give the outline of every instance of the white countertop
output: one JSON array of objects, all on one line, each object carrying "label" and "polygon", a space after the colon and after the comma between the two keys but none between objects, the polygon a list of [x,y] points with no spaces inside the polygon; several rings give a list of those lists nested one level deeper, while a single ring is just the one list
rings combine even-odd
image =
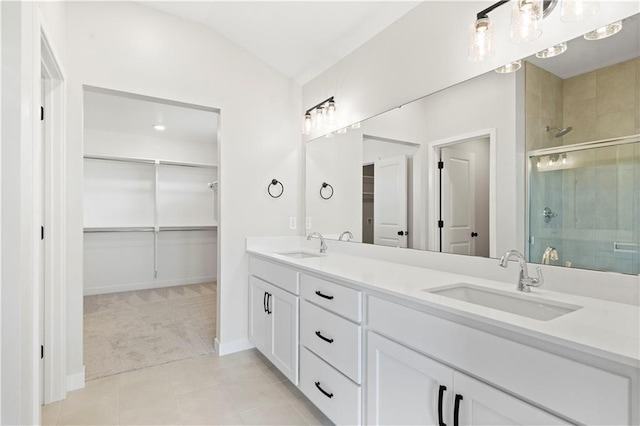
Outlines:
[{"label": "white countertop", "polygon": [[[515,281],[511,286],[501,282],[446,272],[337,253],[331,253],[317,257],[298,259],[259,249],[247,249],[248,253],[322,275],[444,311],[557,344],[640,369],[640,307],[547,290],[542,287],[532,289],[531,293],[517,293]],[[423,291],[457,283],[468,283],[496,290],[511,291],[519,297],[531,296],[551,301],[582,306],[582,308],[549,321],[541,321]]]}]

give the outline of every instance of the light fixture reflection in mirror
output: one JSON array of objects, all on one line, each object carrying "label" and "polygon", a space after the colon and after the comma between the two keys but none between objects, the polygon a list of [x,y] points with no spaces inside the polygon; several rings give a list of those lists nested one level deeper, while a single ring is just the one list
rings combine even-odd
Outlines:
[{"label": "light fixture reflection in mirror", "polygon": [[584,36],[585,39],[590,41],[595,40],[599,40],[607,38],[612,36],[616,34],[621,31],[622,27],[622,21],[615,22],[587,33]]},{"label": "light fixture reflection in mirror", "polygon": [[475,23],[471,25],[470,30],[469,57],[470,60],[476,62],[492,57],[494,53],[492,46],[493,40],[493,25],[487,16],[483,18],[477,19]]},{"label": "light fixture reflection in mirror", "polygon": [[502,74],[510,73],[514,72],[518,70],[522,67],[522,61],[518,60],[495,69],[495,72]]},{"label": "light fixture reflection in mirror", "polygon": [[558,56],[567,51],[567,43],[561,43],[556,45],[555,45],[536,53],[536,57],[541,58],[549,58],[553,57]]}]

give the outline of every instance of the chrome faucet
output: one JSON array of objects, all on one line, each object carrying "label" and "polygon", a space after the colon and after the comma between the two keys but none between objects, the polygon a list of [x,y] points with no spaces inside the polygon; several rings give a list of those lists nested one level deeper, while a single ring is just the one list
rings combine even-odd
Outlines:
[{"label": "chrome faucet", "polygon": [[559,258],[557,250],[554,247],[548,246],[545,250],[542,257],[542,264],[547,264],[547,265],[552,261],[557,261]]},{"label": "chrome faucet", "polygon": [[328,248],[325,241],[324,237],[318,232],[312,232],[307,236],[307,240],[311,240],[312,237],[318,237],[320,240],[320,253],[325,253]]},{"label": "chrome faucet", "polygon": [[521,269],[517,286],[517,291],[530,292],[530,287],[538,287],[542,285],[544,281],[542,275],[541,268],[537,266],[537,278],[528,277],[528,270],[526,261],[521,253],[515,250],[511,250],[506,252],[500,259],[500,266],[506,268],[510,259],[514,258],[518,260]]},{"label": "chrome faucet", "polygon": [[349,231],[345,231],[341,233],[338,239],[340,241],[342,241],[343,236],[347,235],[345,236],[347,237],[346,241],[351,241],[349,240],[353,239],[353,234]]}]

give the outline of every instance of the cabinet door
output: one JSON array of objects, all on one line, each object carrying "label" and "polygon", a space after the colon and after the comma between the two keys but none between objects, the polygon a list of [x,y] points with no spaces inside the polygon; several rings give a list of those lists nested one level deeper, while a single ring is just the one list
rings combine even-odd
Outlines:
[{"label": "cabinet door", "polygon": [[463,396],[459,403],[459,425],[490,425],[494,426],[503,425],[566,425],[570,424],[536,407],[463,374],[458,372],[454,372],[455,399],[459,399],[458,395]]},{"label": "cabinet door", "polygon": [[251,341],[264,355],[268,357],[270,352],[271,319],[267,312],[266,307],[267,297],[269,284],[253,276],[249,276],[249,316],[249,337]]},{"label": "cabinet door", "polygon": [[270,314],[271,328],[270,356],[269,358],[280,371],[295,384],[298,385],[298,320],[299,298],[274,286],[269,285],[267,292],[271,295],[268,300],[268,306]]},{"label": "cabinet door", "polygon": [[444,386],[442,393],[442,421],[448,424],[451,419],[453,370],[431,359],[392,341],[370,332],[368,336],[367,353],[368,362],[367,371],[367,424],[376,425],[439,425],[439,407],[440,387]]}]

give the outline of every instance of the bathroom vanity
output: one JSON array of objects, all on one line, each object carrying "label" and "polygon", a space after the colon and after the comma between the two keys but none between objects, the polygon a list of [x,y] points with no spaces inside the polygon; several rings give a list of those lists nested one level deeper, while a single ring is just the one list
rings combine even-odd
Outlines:
[{"label": "bathroom vanity", "polygon": [[530,294],[517,293],[513,284],[338,253],[321,254],[300,248],[288,250],[249,246],[250,339],[267,358],[336,424],[531,424],[637,424],[639,420],[639,374],[640,368],[639,307],[535,288]]}]

